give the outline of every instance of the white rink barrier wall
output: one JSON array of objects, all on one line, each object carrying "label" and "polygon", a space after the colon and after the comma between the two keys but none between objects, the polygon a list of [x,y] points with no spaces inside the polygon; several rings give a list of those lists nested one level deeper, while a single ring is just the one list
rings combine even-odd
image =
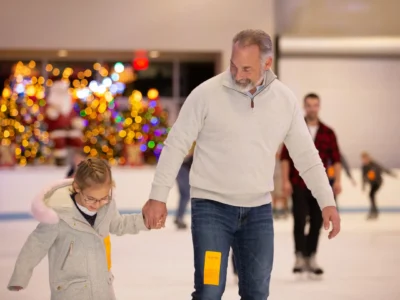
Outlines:
[{"label": "white rink barrier wall", "polygon": [[[6,169],[0,169],[0,221],[22,219],[30,219],[30,205],[33,197],[45,187],[55,181],[64,178],[67,172],[67,168],[59,167],[22,167],[24,168]],[[116,199],[118,207],[122,212],[138,212],[148,197],[155,170],[154,167],[145,166],[138,168],[125,168],[117,167],[113,168],[113,174],[116,184]],[[360,169],[353,169],[352,173],[357,182],[357,186],[354,187],[344,173],[342,175],[342,186],[343,192],[338,198],[339,207],[342,213],[348,213],[365,212],[369,209],[368,187],[364,193],[361,190]],[[377,195],[377,203],[382,212],[400,212],[400,169],[394,170],[398,176],[397,179],[384,175],[384,184]],[[167,203],[170,215],[174,215],[176,210],[179,199],[179,194],[176,184],[171,191]],[[190,211],[190,204],[187,209]]]}]

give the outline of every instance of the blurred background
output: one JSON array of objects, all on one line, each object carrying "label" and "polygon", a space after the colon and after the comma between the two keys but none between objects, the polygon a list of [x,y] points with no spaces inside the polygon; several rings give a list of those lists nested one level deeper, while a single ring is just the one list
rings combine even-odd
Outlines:
[{"label": "blurred background", "polygon": [[[400,174],[400,83],[400,0],[308,0],[190,1],[120,0],[112,4],[107,0],[58,2],[47,0],[30,1],[0,1],[0,225],[6,240],[0,248],[0,299],[25,299],[26,295],[7,292],[5,288],[20,248],[31,230],[36,226],[29,213],[32,197],[54,180],[69,177],[77,161],[86,156],[102,157],[110,162],[117,185],[119,209],[124,212],[138,212],[148,197],[155,168],[165,140],[187,96],[196,86],[228,68],[231,51],[231,39],[240,29],[262,29],[273,37],[275,50],[273,70],[281,81],[291,88],[301,104],[306,93],[317,93],[321,99],[320,119],[336,131],[341,152],[347,159],[353,180],[342,175],[343,191],[339,198],[345,233],[338,241],[321,244],[321,263],[327,265],[327,278],[318,285],[293,280],[290,268],[293,258],[290,207],[276,207],[277,211],[285,210],[283,216],[276,214],[276,269],[272,287],[271,299],[305,299],[312,295],[325,296],[321,287],[341,287],[334,298],[349,299],[384,296],[389,300],[400,299],[400,289],[395,283],[400,265],[398,250],[400,246],[400,181],[387,176],[376,198],[382,215],[373,223],[364,220],[369,208],[368,194],[361,189],[361,153],[366,150],[372,158],[396,174]],[[156,233],[148,237],[114,239],[115,268],[125,279],[116,280],[116,290],[120,300],[142,295],[148,299],[188,297],[192,286],[192,250],[190,242],[190,230],[184,230],[190,222],[190,215],[173,225],[179,204],[180,192],[179,181],[170,194],[168,204],[171,225],[162,233]],[[36,294],[28,299],[44,299],[48,293],[46,268],[42,267],[28,290]],[[126,268],[147,268],[147,264],[160,264],[164,276],[151,274],[138,279],[132,287]],[[152,260],[152,245],[161,242],[166,249],[163,257]],[[226,299],[237,298],[237,285],[228,286]],[[177,267],[177,277],[170,280],[171,266]],[[155,280],[159,283],[159,291],[149,291]],[[338,257],[340,248],[347,253]],[[341,261],[344,269],[337,271]]]}]

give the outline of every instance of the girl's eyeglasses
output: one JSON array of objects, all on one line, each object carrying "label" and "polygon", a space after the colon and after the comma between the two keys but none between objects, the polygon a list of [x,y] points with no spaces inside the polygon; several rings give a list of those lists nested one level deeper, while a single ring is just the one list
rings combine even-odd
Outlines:
[{"label": "girl's eyeglasses", "polygon": [[99,204],[106,204],[110,202],[112,198],[112,193],[106,197],[102,199],[98,199],[100,200],[90,197],[89,197],[85,195],[81,192],[83,200],[87,203],[90,204],[97,204],[95,203],[99,202]]}]

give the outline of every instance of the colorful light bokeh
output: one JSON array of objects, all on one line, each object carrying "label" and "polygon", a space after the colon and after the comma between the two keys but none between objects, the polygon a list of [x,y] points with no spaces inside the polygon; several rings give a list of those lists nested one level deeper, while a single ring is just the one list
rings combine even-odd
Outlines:
[{"label": "colorful light bokeh", "polygon": [[[50,64],[44,67],[49,74],[56,76],[61,75],[63,80],[71,84],[69,91],[74,102],[74,108],[83,120],[85,145],[83,151],[90,156],[100,156],[107,159],[112,164],[124,164],[124,145],[138,144],[146,162],[153,163],[157,161],[162,149],[164,141],[169,130],[167,123],[167,114],[161,109],[158,90],[154,88],[144,91],[148,99],[144,99],[142,91],[134,90],[129,98],[129,109],[120,112],[116,98],[124,92],[126,87],[124,83],[119,81],[126,69],[122,63],[117,63],[110,69],[98,63],[94,63],[93,70],[88,69],[77,72],[70,68],[60,69]],[[19,165],[24,166],[31,163],[44,163],[50,161],[52,143],[47,132],[43,108],[46,106],[45,88],[53,85],[53,79],[46,79],[42,76],[36,76],[34,69],[36,63],[32,60],[27,66],[19,62],[16,66],[15,71],[9,84],[3,89],[0,100],[0,140],[2,145],[16,144],[15,156]],[[90,79],[94,72],[98,72],[102,78],[99,82]]]},{"label": "colorful light bokeh", "polygon": [[31,76],[36,65],[34,60],[25,65],[21,62],[17,63],[13,74],[3,90],[0,100],[0,138],[2,146],[15,146],[15,158],[17,163],[22,166],[38,161],[44,164],[51,153],[50,147],[51,145],[48,132],[44,123],[44,119],[43,108],[46,104],[45,98],[45,90],[43,85],[45,81],[43,77]]}]

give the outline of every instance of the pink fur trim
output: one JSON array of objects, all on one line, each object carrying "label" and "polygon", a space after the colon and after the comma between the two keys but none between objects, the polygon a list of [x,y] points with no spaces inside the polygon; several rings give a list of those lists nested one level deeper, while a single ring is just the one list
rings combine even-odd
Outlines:
[{"label": "pink fur trim", "polygon": [[53,224],[57,224],[59,220],[57,213],[50,207],[45,203],[45,198],[48,193],[54,191],[58,188],[64,186],[68,183],[73,181],[70,179],[64,179],[61,181],[57,182],[50,187],[43,189],[33,200],[31,207],[31,212],[34,218],[38,221],[42,223]]}]

